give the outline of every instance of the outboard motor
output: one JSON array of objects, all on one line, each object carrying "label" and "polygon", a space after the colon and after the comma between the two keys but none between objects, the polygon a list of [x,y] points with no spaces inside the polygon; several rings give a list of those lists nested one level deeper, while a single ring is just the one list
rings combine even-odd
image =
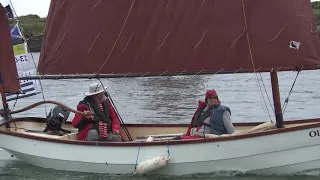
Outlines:
[{"label": "outboard motor", "polygon": [[47,117],[46,122],[46,127],[44,131],[45,132],[46,132],[49,134],[59,135],[61,136],[67,133],[71,133],[71,131],[66,130],[62,129],[62,126],[68,118],[70,113],[70,111],[62,107],[57,105],[52,109]]}]

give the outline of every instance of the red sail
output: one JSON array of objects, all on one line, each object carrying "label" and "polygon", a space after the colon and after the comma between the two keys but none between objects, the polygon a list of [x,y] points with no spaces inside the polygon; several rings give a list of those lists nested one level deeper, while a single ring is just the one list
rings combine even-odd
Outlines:
[{"label": "red sail", "polygon": [[4,8],[0,2],[0,71],[2,78],[2,83],[5,92],[11,92],[13,93],[18,92],[20,87],[18,79],[17,70],[14,57],[13,48],[11,40],[10,28],[9,26],[8,17]]},{"label": "red sail", "polygon": [[134,73],[139,74],[151,73],[155,74],[188,72],[187,73],[246,70],[251,71],[255,70],[268,71],[272,69],[289,70],[302,66],[309,69],[315,69],[320,63],[320,44],[311,7],[310,0],[191,0],[110,0],[106,1],[94,0],[87,1],[67,0],[56,0],[51,2],[38,69],[41,74],[90,74],[94,73],[105,74],[113,73],[118,74]]}]

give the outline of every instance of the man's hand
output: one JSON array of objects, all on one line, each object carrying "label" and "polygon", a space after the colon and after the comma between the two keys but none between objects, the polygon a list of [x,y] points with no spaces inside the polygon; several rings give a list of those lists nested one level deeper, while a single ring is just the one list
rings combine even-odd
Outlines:
[{"label": "man's hand", "polygon": [[[88,119],[91,119],[91,115],[86,115],[84,116]],[[87,110],[84,111],[85,114],[89,114],[91,112]]]}]

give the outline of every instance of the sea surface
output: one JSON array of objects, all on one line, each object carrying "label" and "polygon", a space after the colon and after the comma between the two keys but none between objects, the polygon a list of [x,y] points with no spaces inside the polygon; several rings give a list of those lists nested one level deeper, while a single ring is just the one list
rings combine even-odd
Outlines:
[{"label": "sea surface", "polygon": [[[189,123],[199,100],[204,100],[205,91],[209,89],[215,89],[219,97],[223,104],[231,108],[233,122],[253,122],[257,121],[262,122],[274,120],[273,111],[271,86],[269,73],[249,73],[247,74],[209,75],[183,76],[177,77],[124,78],[101,79],[101,82],[106,86],[119,113],[125,123]],[[100,179],[113,179],[117,180],[134,179],[140,180],[151,179],[173,179],[177,180],[198,179],[241,180],[296,180],[300,179],[311,180],[316,180],[320,179],[320,171],[316,170],[288,176],[258,176],[245,174],[237,172],[228,172],[177,177],[163,176],[117,176],[70,172],[45,169],[26,164],[19,161],[0,161],[0,179],[19,180],[17,179],[36,180],[44,179],[71,180]],[[284,113],[284,120],[293,120],[317,118],[320,117],[319,105],[320,101],[320,70],[314,70],[312,71],[302,71],[297,78]],[[43,93],[30,97],[9,102],[10,109],[17,110],[36,102],[43,100],[43,95],[46,100],[55,100],[75,109],[78,102],[82,99],[90,84],[99,80],[41,80],[42,90]],[[281,100],[282,104],[288,96],[296,76],[298,72],[278,72]],[[54,105],[49,104],[39,106],[33,109],[14,115],[15,117],[28,116],[37,116],[44,117]],[[19,71],[31,70],[35,67],[33,63],[18,66]],[[31,53],[36,65],[39,58],[39,53]],[[73,118],[72,112],[68,120]],[[32,61],[30,54],[28,58]]]}]

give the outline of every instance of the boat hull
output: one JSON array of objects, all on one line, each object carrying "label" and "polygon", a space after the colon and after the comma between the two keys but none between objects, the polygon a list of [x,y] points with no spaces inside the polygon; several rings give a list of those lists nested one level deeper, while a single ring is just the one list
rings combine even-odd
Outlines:
[{"label": "boat hull", "polygon": [[0,161],[6,161],[13,160],[17,160],[14,156],[7,151],[3,149],[0,149]]},{"label": "boat hull", "polygon": [[128,174],[132,173],[136,164],[137,157],[139,149],[138,163],[160,155],[167,155],[168,148],[171,156],[167,166],[154,172],[154,174],[175,175],[182,175],[200,173],[210,173],[218,171],[236,171],[267,175],[274,174],[289,174],[307,170],[316,169],[320,168],[320,138],[316,133],[318,128],[309,128],[305,129],[245,138],[241,138],[242,134],[236,138],[223,141],[203,141],[179,144],[140,146],[140,151],[138,146],[114,146],[88,145],[61,143],[45,141],[3,134],[0,134],[0,146],[22,161],[36,166],[60,170],[100,173],[121,174]]}]

